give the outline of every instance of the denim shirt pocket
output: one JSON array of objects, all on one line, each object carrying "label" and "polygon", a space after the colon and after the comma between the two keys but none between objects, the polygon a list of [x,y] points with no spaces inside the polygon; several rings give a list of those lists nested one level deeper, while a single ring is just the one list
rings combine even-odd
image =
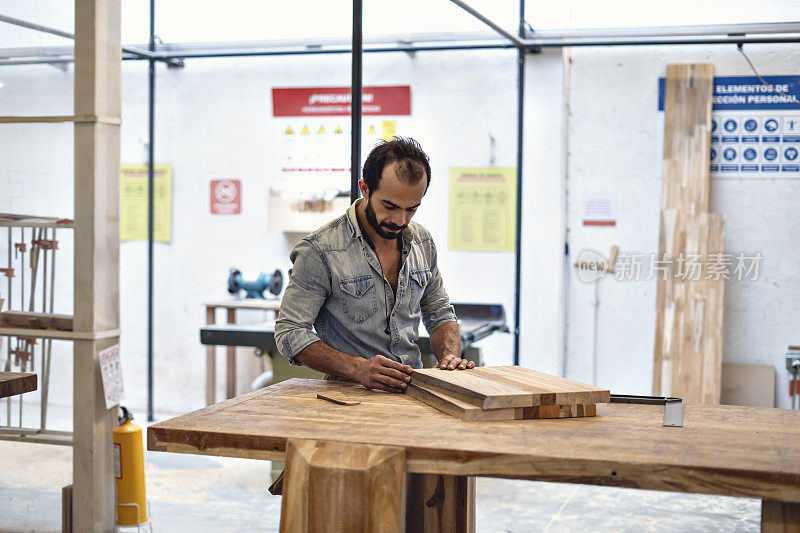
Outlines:
[{"label": "denim shirt pocket", "polygon": [[410,279],[409,286],[409,308],[412,313],[419,312],[421,299],[424,292],[432,277],[431,269],[418,269],[410,272],[409,275]]},{"label": "denim shirt pocket", "polygon": [[377,309],[377,301],[376,292],[374,289],[374,278],[370,275],[366,275],[345,279],[340,282],[340,288],[343,293],[341,297],[342,309],[345,315],[350,319],[360,324],[367,320],[374,315]]}]

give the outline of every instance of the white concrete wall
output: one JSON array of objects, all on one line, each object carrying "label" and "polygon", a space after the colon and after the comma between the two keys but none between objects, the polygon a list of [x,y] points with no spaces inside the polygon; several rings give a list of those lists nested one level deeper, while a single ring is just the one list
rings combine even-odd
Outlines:
[{"label": "white concrete wall", "polygon": [[[647,254],[657,252],[660,185],[658,174],[660,133],[657,118],[657,78],[664,75],[667,62],[712,62],[717,75],[751,75],[749,67],[734,46],[714,46],[636,49],[631,47],[603,50],[573,50],[569,138],[568,217],[570,251],[573,255],[586,246],[607,253],[613,243],[619,245],[622,252]],[[776,365],[778,406],[789,407],[784,359],[787,345],[796,342],[797,324],[793,309],[800,298],[800,285],[796,276],[800,263],[795,252],[800,241],[794,206],[800,193],[800,183],[796,180],[762,179],[723,179],[711,181],[711,210],[726,215],[726,253],[762,254],[764,258],[758,281],[726,281],[723,333],[723,362]],[[597,382],[623,393],[650,394],[651,385],[656,281],[617,281],[610,276],[600,282],[597,309]],[[591,382],[595,286],[580,283],[573,271],[570,282],[567,375]],[[762,74],[796,74],[800,54],[790,45],[750,46],[744,48]],[[614,229],[581,226],[582,200],[596,192],[617,194],[618,222]]]},{"label": "white concrete wall", "polygon": [[[752,75],[752,71],[734,45],[670,47],[579,49],[570,50],[571,80],[568,90],[570,106],[568,138],[569,151],[567,203],[568,231],[571,263],[582,248],[593,248],[606,254],[614,243],[623,253],[655,253],[658,246],[658,219],[660,192],[660,144],[662,136],[657,119],[657,78],[664,75],[667,62],[712,62],[717,75]],[[789,407],[784,356],[788,344],[797,342],[796,302],[800,301],[800,283],[795,275],[800,265],[796,251],[800,241],[794,206],[800,193],[800,181],[767,179],[711,181],[711,210],[725,215],[727,253],[763,254],[761,274],[757,281],[726,281],[723,333],[723,362],[775,365],[777,375],[776,406]],[[609,276],[596,286],[579,282],[574,268],[570,268],[569,284],[566,376],[610,387],[614,393],[651,394],[656,281],[618,281]],[[692,10],[682,10],[680,23],[761,22],[767,12],[772,20],[797,20],[800,11],[795,3],[763,2],[757,10],[749,3],[692,3]],[[793,45],[745,45],[745,51],[762,75],[797,74],[800,55]],[[583,199],[598,194],[616,194],[619,216],[615,228],[582,227],[581,212]],[[641,22],[640,7],[615,12],[617,26]],[[591,8],[587,11],[574,8],[572,20],[585,20]],[[598,24],[609,24],[602,13],[596,13]],[[659,23],[678,23],[666,18]],[[724,12],[724,20],[713,17]]]}]

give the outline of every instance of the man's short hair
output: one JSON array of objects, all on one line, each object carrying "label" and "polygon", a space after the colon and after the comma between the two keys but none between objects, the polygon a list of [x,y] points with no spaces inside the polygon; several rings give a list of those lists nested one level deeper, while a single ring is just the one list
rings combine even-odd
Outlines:
[{"label": "man's short hair", "polygon": [[362,171],[363,178],[370,192],[374,192],[378,187],[383,169],[387,164],[398,161],[397,176],[411,185],[417,184],[423,177],[427,177],[426,189],[430,185],[431,173],[429,159],[417,141],[411,138],[395,137],[390,141],[382,141],[371,151],[364,164]]}]

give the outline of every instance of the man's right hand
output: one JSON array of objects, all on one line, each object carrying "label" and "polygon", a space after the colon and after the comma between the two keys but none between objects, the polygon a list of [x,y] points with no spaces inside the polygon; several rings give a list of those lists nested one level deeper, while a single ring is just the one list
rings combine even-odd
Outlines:
[{"label": "man's right hand", "polygon": [[353,378],[362,385],[369,389],[375,389],[390,392],[403,392],[406,388],[413,370],[410,366],[399,363],[381,355],[376,355],[369,359],[360,359],[355,370]]}]

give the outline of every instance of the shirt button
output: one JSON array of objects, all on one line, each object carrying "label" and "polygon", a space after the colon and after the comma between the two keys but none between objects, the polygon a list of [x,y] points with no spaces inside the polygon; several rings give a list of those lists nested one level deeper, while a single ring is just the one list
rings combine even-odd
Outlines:
[{"label": "shirt button", "polygon": [[360,291],[356,291],[356,296],[360,296]]}]

